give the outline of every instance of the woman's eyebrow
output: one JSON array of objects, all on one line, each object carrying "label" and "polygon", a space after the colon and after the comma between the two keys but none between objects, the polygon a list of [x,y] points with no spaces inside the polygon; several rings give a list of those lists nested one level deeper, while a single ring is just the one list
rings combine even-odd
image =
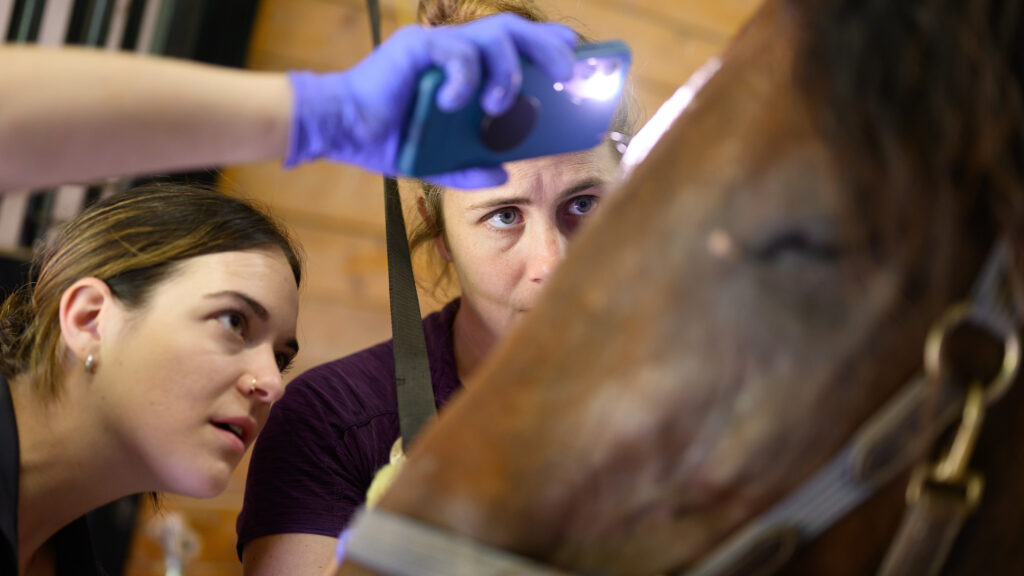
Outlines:
[{"label": "woman's eyebrow", "polygon": [[532,204],[532,200],[526,196],[506,196],[492,199],[469,205],[467,209],[475,211],[475,210],[495,208],[502,206],[515,205],[528,205]]},{"label": "woman's eyebrow", "polygon": [[559,198],[564,199],[572,196],[584,190],[603,186],[607,184],[607,180],[596,177],[592,177],[583,180],[565,189],[560,193]]},{"label": "woman's eyebrow", "polygon": [[[521,196],[512,195],[494,198],[477,203],[469,205],[467,209],[472,211],[484,209],[488,209],[511,205],[528,206],[533,204],[533,200],[528,196]],[[608,183],[605,179],[597,177],[590,177],[572,185],[559,193],[559,199],[564,199],[589,188],[599,187]]]},{"label": "woman's eyebrow", "polygon": [[207,298],[217,298],[226,296],[235,298],[245,303],[258,318],[264,321],[268,320],[269,314],[266,308],[255,299],[241,292],[232,290],[226,290],[218,292],[207,294]]}]

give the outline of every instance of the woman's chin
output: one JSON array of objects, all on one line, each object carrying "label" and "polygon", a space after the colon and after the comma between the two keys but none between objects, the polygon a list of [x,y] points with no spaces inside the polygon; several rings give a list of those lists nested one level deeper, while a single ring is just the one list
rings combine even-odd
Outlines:
[{"label": "woman's chin", "polygon": [[176,494],[193,498],[212,498],[224,492],[229,484],[233,469],[225,466],[223,470],[215,470],[193,471],[185,475],[180,475],[168,484],[166,491]]},{"label": "woman's chin", "polygon": [[224,479],[207,483],[199,486],[196,486],[187,493],[182,493],[182,495],[194,498],[211,498],[219,495],[224,492],[228,485],[228,480]]}]

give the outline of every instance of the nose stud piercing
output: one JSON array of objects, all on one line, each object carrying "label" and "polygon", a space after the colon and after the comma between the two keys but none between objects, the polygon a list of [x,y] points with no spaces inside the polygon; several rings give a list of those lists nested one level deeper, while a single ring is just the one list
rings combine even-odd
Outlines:
[{"label": "nose stud piercing", "polygon": [[93,374],[95,369],[95,359],[93,355],[89,354],[86,359],[84,365],[84,369],[87,374]]},{"label": "nose stud piercing", "polygon": [[250,387],[250,395],[254,395],[256,391],[256,388],[257,380],[254,376],[251,380]]}]

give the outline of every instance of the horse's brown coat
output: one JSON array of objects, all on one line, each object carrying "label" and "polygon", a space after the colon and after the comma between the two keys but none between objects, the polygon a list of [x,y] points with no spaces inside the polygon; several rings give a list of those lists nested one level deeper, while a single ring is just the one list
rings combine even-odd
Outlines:
[{"label": "horse's brown coat", "polygon": [[[723,66],[577,242],[542,300],[417,445],[381,507],[555,565],[587,573],[652,574],[688,565],[743,522],[790,491],[830,457],[861,422],[919,367],[925,331],[952,301],[965,294],[990,245],[998,219],[966,210],[974,205],[929,189],[936,180],[882,166],[861,163],[822,117],[848,113],[813,98],[827,92],[806,88],[808,32],[818,2],[775,0],[764,7],[723,57]],[[1016,389],[999,406],[987,425],[976,464],[989,476],[989,492],[955,552],[948,574],[1024,574],[1024,501],[1016,464],[1024,460],[1021,390]],[[804,574],[866,574],[874,571],[900,517],[903,487],[898,482],[799,556],[789,570]],[[1019,182],[995,182],[992,193],[1020,193]],[[919,9],[943,15],[941,3],[918,0]],[[1003,219],[1012,235],[1020,212]],[[987,203],[1020,208],[1021,201]]]}]

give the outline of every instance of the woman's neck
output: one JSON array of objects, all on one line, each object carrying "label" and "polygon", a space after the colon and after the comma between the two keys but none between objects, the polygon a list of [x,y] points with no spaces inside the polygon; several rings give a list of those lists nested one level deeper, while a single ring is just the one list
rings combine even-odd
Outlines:
[{"label": "woman's neck", "polygon": [[32,391],[29,383],[16,380],[10,384],[19,437],[18,552],[20,573],[25,573],[27,566],[56,532],[90,510],[135,491],[126,482],[130,475],[124,473],[124,463],[117,458],[110,442],[103,439],[102,427],[89,422],[87,410],[80,409],[84,398],[76,398],[75,386],[66,386],[60,398],[46,402]]},{"label": "woman's neck", "polygon": [[497,336],[489,329],[473,306],[464,297],[453,321],[453,342],[457,373],[464,385],[483,362],[494,347],[497,341]]}]

